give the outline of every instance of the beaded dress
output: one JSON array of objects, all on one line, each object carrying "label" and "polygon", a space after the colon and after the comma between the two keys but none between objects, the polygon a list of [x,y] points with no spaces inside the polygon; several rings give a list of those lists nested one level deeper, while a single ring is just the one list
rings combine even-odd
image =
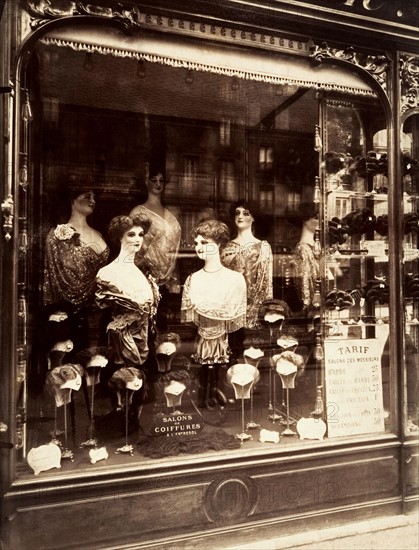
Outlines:
[{"label": "beaded dress", "polygon": [[243,245],[234,240],[229,242],[222,251],[220,256],[222,262],[226,267],[243,274],[246,282],[247,290],[247,301],[246,324],[246,328],[254,328],[259,326],[258,319],[258,312],[261,305],[264,301],[273,297],[273,283],[272,279],[273,261],[272,250],[270,244],[266,241],[251,242]]},{"label": "beaded dress", "polygon": [[65,301],[69,302],[77,309],[93,302],[96,284],[95,280],[98,270],[106,264],[109,254],[108,246],[102,251],[96,249],[90,244],[86,244],[81,241],[79,233],[69,224],[62,224],[51,230],[48,234],[46,240],[44,267],[43,301],[44,305]]},{"label": "beaded dress", "polygon": [[319,260],[314,251],[314,246],[306,242],[298,242],[294,250],[295,278],[298,295],[304,307],[312,306],[315,289],[315,281],[320,277]]}]

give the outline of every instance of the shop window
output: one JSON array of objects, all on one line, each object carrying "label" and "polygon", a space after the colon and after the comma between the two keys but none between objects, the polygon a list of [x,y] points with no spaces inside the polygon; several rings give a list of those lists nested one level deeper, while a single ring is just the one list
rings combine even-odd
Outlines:
[{"label": "shop window", "polygon": [[[321,446],[325,438],[368,436],[392,430],[395,420],[389,376],[389,252],[387,200],[376,175],[385,175],[384,141],[374,141],[372,134],[385,129],[385,116],[377,99],[363,89],[348,96],[337,91],[309,89],[319,71],[298,85],[285,86],[281,95],[274,93],[271,82],[258,74],[241,79],[234,73],[188,70],[173,63],[142,61],[139,79],[137,57],[95,53],[93,72],[82,69],[85,52],[52,40],[39,42],[34,55],[44,59],[39,77],[30,80],[27,100],[31,102],[33,121],[24,120],[22,167],[33,174],[31,193],[23,192],[19,217],[24,238],[19,265],[19,407],[30,412],[21,437],[21,476],[32,475],[28,453],[52,441],[62,457],[62,473],[182,457],[191,453],[266,453],[266,449],[298,448],[306,437]],[[406,310],[412,326],[418,316],[413,295]],[[316,127],[320,129],[323,148],[314,149]],[[409,171],[409,194],[416,184],[416,174]],[[418,268],[413,261],[407,270],[415,276]]]}]

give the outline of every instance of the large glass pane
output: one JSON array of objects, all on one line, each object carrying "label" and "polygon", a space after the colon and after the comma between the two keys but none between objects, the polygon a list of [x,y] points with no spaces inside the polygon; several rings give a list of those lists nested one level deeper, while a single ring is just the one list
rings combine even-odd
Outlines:
[{"label": "large glass pane", "polygon": [[419,338],[419,294],[418,290],[419,274],[419,252],[418,247],[419,211],[419,168],[418,164],[419,148],[419,118],[417,114],[407,119],[404,124],[401,142],[402,155],[403,199],[403,216],[404,236],[403,249],[405,316],[405,326],[406,330],[405,339],[405,376],[406,386],[405,390],[406,406],[405,415],[406,421],[405,432],[407,436],[417,435],[419,431],[418,372],[419,358],[418,354]]},{"label": "large glass pane", "polygon": [[[78,51],[69,47],[39,43],[29,65],[27,97],[32,112],[28,138],[29,172],[21,200],[21,231],[27,230],[29,244],[21,249],[22,306],[28,321],[19,351],[20,365],[27,366],[22,403],[28,410],[26,439],[21,451],[21,475],[33,474],[27,463],[47,464],[55,475],[50,454],[59,449],[62,473],[207,453],[272,452],[283,446],[302,445],[298,437],[321,442],[324,438],[379,433],[388,428],[385,377],[381,373],[381,355],[388,332],[386,233],[371,223],[386,215],[384,147],[372,137],[385,128],[382,112],[374,99],[358,96],[321,98],[313,88],[245,79],[117,55]],[[364,352],[369,374],[341,373],[341,349],[350,349],[358,373]],[[351,420],[346,407],[367,411]],[[377,400],[376,406],[358,397],[364,391]],[[372,149],[378,169],[369,173]],[[358,217],[365,223],[359,232]],[[344,233],[343,222],[352,227]]]}]

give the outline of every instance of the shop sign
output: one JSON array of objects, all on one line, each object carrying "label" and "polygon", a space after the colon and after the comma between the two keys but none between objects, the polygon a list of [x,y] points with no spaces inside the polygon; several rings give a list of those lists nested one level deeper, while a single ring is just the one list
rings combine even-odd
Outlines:
[{"label": "shop sign", "polygon": [[185,414],[180,412],[176,412],[171,414],[165,414],[156,416],[151,427],[151,433],[156,436],[163,435],[168,437],[191,436],[196,436],[203,428],[203,422],[202,417],[195,413],[191,413]]},{"label": "shop sign", "polygon": [[335,437],[382,432],[384,427],[383,390],[382,384],[381,357],[386,338],[378,339],[360,339],[335,341],[325,340],[325,372],[328,437]]},{"label": "shop sign", "polygon": [[405,0],[317,0],[315,6],[317,9],[322,6],[326,8],[348,12],[352,14],[363,15],[377,19],[402,23],[410,25],[414,25],[418,23],[419,7],[417,2],[408,2]]}]

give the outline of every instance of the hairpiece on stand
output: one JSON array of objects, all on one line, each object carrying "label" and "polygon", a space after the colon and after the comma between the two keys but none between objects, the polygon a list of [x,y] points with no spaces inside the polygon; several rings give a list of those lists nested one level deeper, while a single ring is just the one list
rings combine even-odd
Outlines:
[{"label": "hairpiece on stand", "polygon": [[155,342],[156,348],[155,352],[158,366],[158,371],[162,373],[170,371],[173,358],[180,346],[181,342],[180,336],[177,333],[171,332],[158,335]]},{"label": "hairpiece on stand", "polygon": [[415,212],[410,212],[412,213],[408,213],[404,214],[404,220],[403,218],[404,226],[404,234],[406,235],[410,233],[417,233],[419,230],[419,217],[417,213]]},{"label": "hairpiece on stand", "polygon": [[374,279],[368,281],[361,289],[364,297],[367,302],[377,302],[382,305],[383,304],[387,304],[389,300],[389,289],[388,285],[384,280],[378,279]]},{"label": "hairpiece on stand", "polygon": [[255,348],[252,346],[250,347],[245,349],[243,353],[243,355],[245,363],[247,363],[256,367],[258,367],[259,364],[264,355],[264,352],[259,348]]},{"label": "hairpiece on stand", "polygon": [[382,215],[378,216],[374,225],[374,228],[376,232],[382,236],[387,236],[389,231],[389,226],[388,217],[387,213]]},{"label": "hairpiece on stand", "polygon": [[111,350],[103,346],[95,347],[85,348],[76,354],[75,359],[83,368],[87,386],[90,386],[98,384],[100,380],[100,373],[101,369],[107,366]]},{"label": "hairpiece on stand", "polygon": [[351,294],[345,291],[339,290],[332,290],[326,295],[325,302],[325,306],[329,309],[334,309],[338,311],[341,311],[355,305],[354,299]]},{"label": "hairpiece on stand", "polygon": [[365,208],[363,209],[358,209],[351,212],[342,218],[342,222],[347,227],[348,235],[361,235],[365,233],[370,230],[373,230],[376,219],[376,217],[373,212],[370,208]]},{"label": "hairpiece on stand", "polygon": [[333,217],[328,224],[328,237],[330,245],[338,244],[342,245],[347,239],[349,235],[349,228],[344,221],[337,217]]},{"label": "hairpiece on stand", "polygon": [[[133,392],[139,390],[144,386],[145,380],[145,376],[143,372],[133,367],[123,367],[114,372],[114,373],[110,379],[108,384],[110,388],[116,392],[118,400],[118,407],[122,409],[124,405],[130,405],[132,402]],[[126,390],[130,390],[127,396],[125,393]],[[127,397],[128,401],[127,403],[125,397]]]},{"label": "hairpiece on stand", "polygon": [[292,351],[295,351],[295,349],[298,345],[298,341],[295,337],[288,335],[282,335],[281,337],[277,339],[277,345],[283,349],[284,351],[293,348]]},{"label": "hairpiece on stand", "polygon": [[264,301],[259,309],[259,313],[258,314],[260,322],[266,326],[278,324],[283,321],[283,319],[291,317],[291,310],[286,302],[276,299],[270,299]]},{"label": "hairpiece on stand", "polygon": [[419,274],[414,274],[408,273],[410,274],[406,274],[404,279],[405,293],[406,297],[417,298],[419,298]]},{"label": "hairpiece on stand", "polygon": [[[276,371],[284,376],[287,376],[291,374],[295,373],[297,378],[301,376],[305,369],[305,362],[303,356],[292,351],[287,350],[273,356],[273,360],[275,364]],[[291,385],[290,388],[295,386]]]},{"label": "hairpiece on stand", "polygon": [[175,407],[181,405],[182,397],[185,391],[188,392],[191,382],[191,376],[185,369],[181,369],[179,370],[173,370],[161,375],[158,380],[158,386],[160,386],[166,399],[166,405],[169,407]]}]

